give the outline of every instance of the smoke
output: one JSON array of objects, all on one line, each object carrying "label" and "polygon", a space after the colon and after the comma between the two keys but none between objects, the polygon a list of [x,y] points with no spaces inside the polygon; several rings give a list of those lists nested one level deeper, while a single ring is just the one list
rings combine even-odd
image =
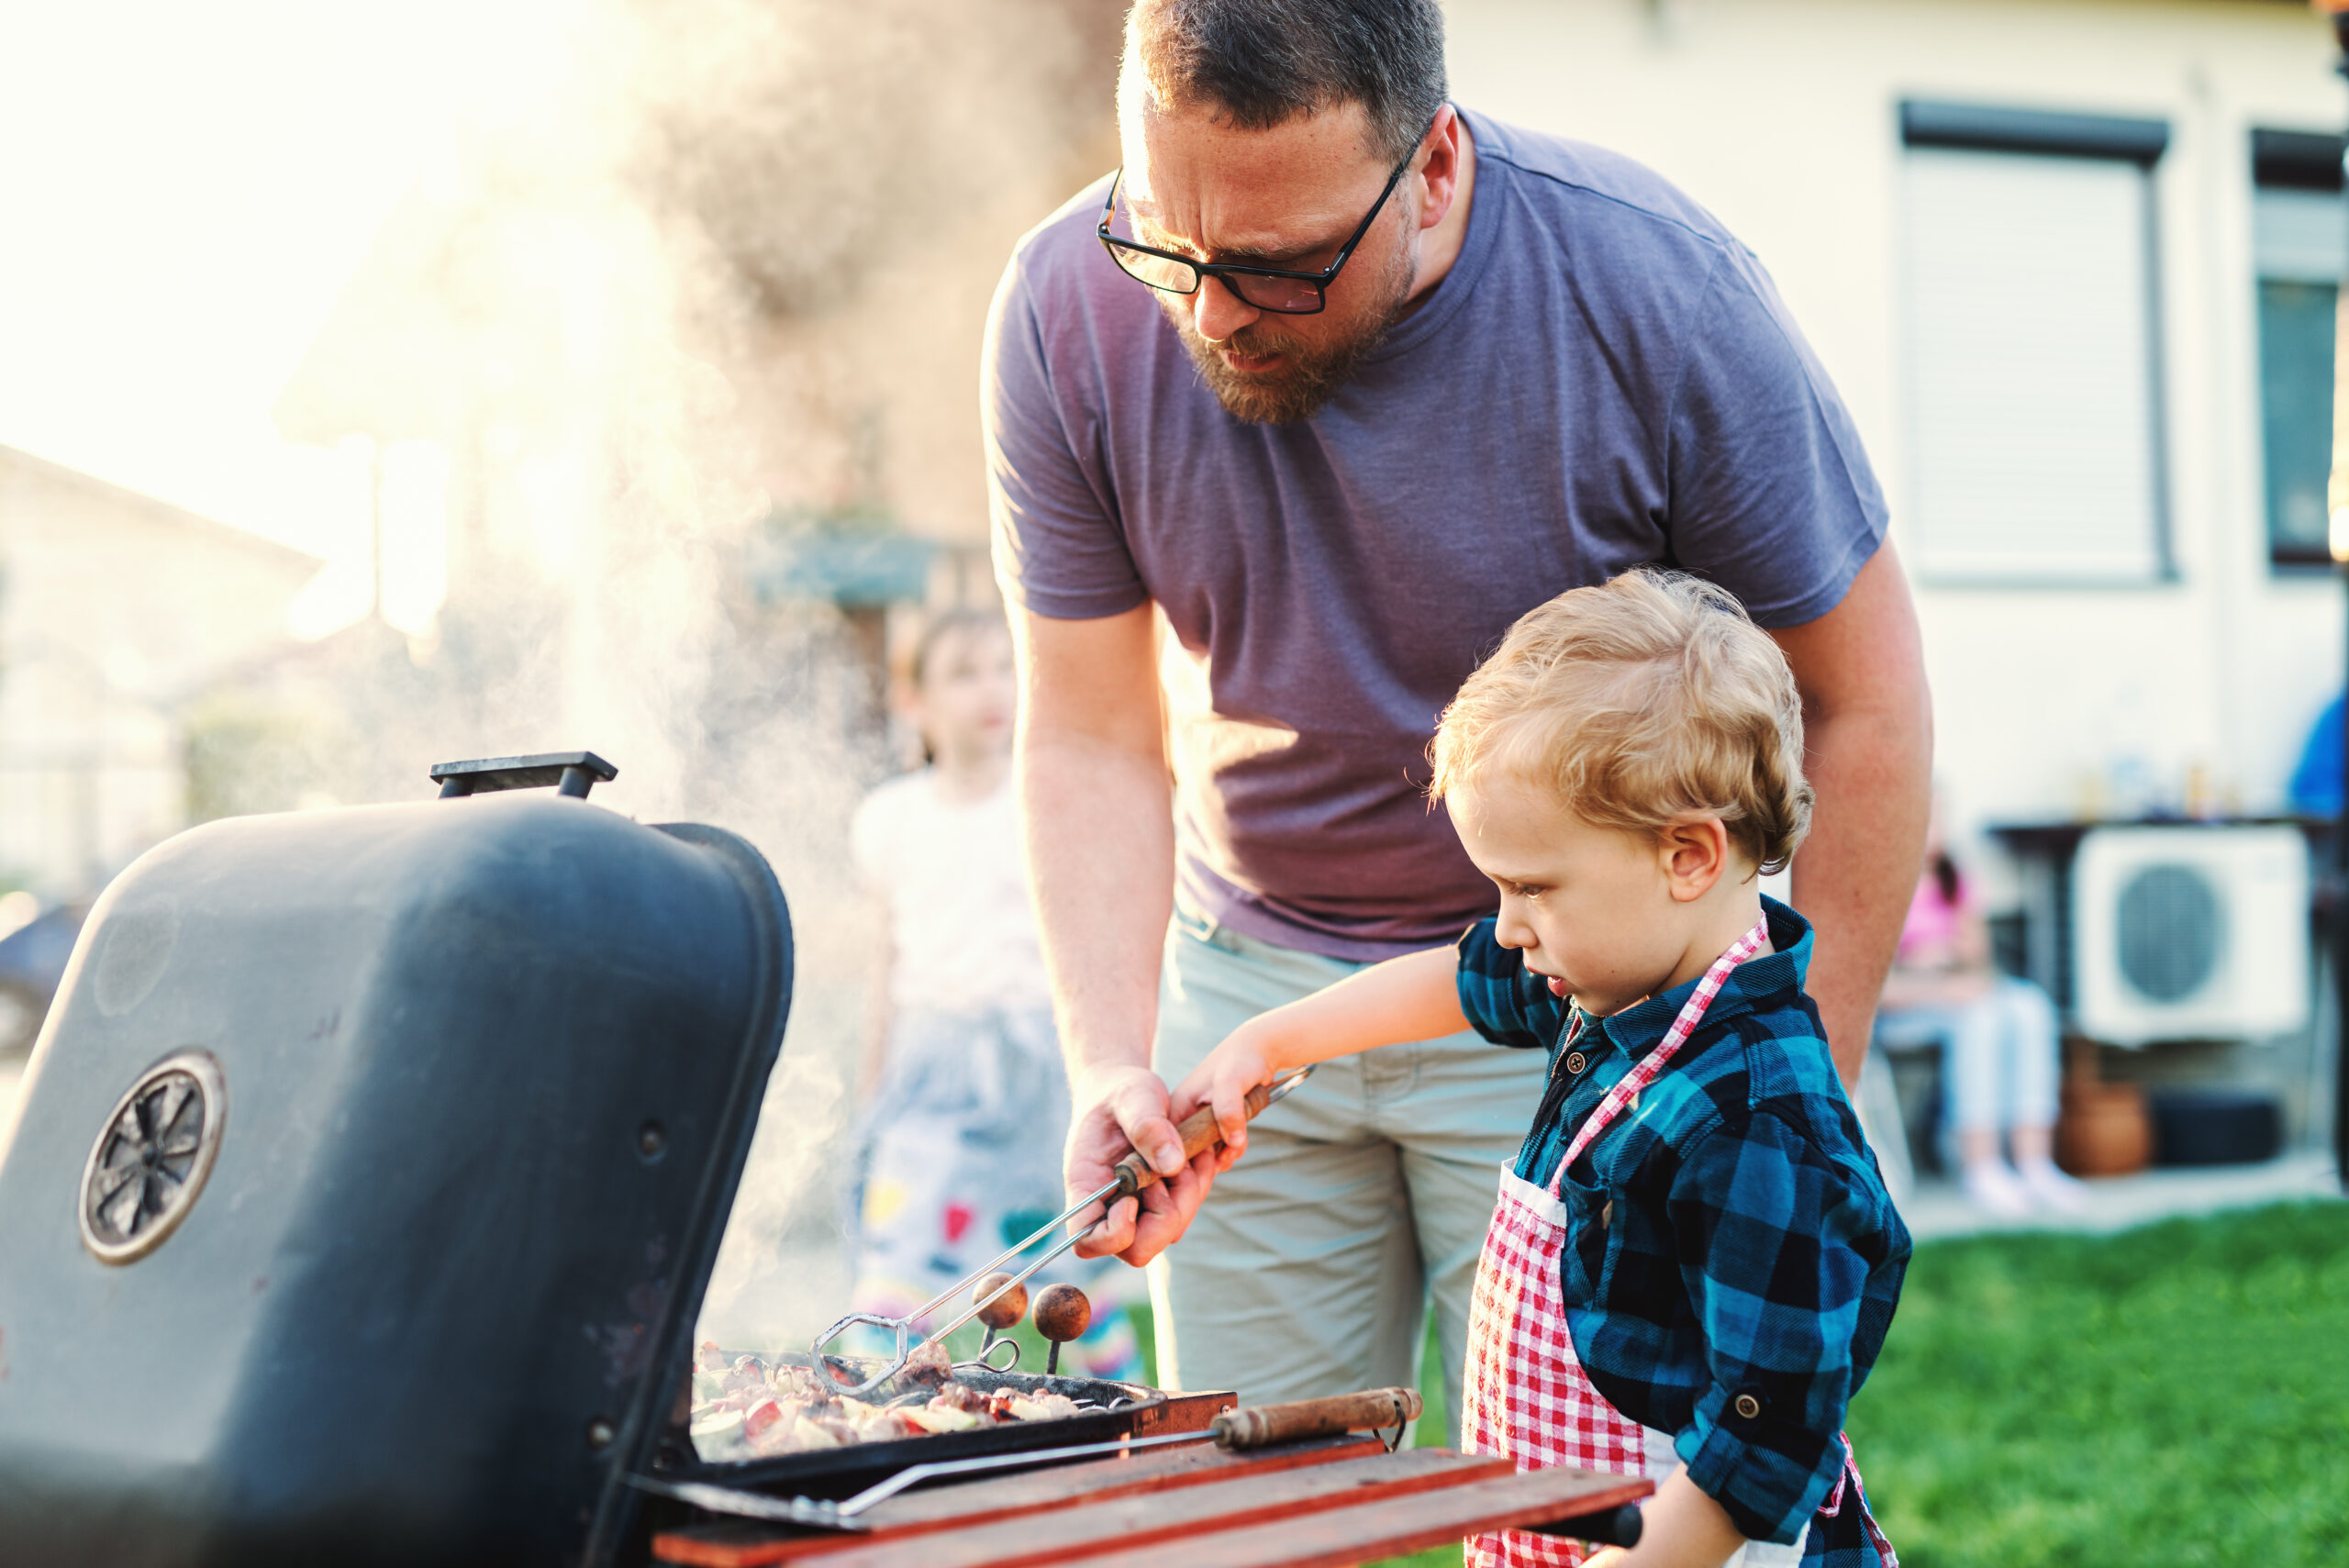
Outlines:
[{"label": "smoke", "polygon": [[[1095,129],[1107,106],[1097,95],[1071,90],[1102,44],[1097,6],[1073,8],[1055,0],[984,0],[964,4],[885,0],[847,8],[827,0],[662,0],[636,13],[634,83],[645,130],[629,161],[630,176],[662,211],[686,216],[727,260],[769,316],[802,315],[832,304],[877,266],[897,260],[952,262],[915,251],[988,193],[1031,184],[1038,163]],[[1079,26],[1084,11],[1097,13],[1093,38]]]},{"label": "smoke", "polygon": [[773,862],[794,908],[799,980],[787,1040],[704,1315],[702,1333],[739,1345],[802,1345],[847,1299],[837,1195],[870,954],[869,924],[844,851],[849,814],[887,764],[872,613],[776,597],[753,563],[791,518],[899,519],[935,532],[979,535],[981,483],[973,402],[980,311],[1013,238],[1094,172],[1107,142],[1116,9],[1102,0],[614,0],[575,12],[543,93],[475,115],[392,220],[279,407],[289,434],[432,443],[446,456],[449,593],[429,634],[412,638],[369,620],[191,700],[191,776],[205,813],[419,795],[430,761],[590,746],[620,767],[596,800],[645,820],[711,821],[749,837]]}]

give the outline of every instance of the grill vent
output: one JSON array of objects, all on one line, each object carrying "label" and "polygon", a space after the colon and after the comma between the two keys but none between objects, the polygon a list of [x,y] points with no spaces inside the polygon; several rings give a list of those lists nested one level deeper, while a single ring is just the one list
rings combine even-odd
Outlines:
[{"label": "grill vent", "polygon": [[128,1264],[159,1246],[183,1220],[199,1195],[217,1151],[226,1108],[224,1084],[217,1061],[203,1052],[187,1051],[145,1072],[116,1106],[92,1150],[82,1184],[80,1224],[84,1243],[102,1262]]}]

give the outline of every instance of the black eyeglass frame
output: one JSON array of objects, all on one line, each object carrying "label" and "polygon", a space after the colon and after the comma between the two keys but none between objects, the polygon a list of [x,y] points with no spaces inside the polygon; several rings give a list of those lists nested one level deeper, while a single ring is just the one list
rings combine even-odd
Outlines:
[{"label": "black eyeglass frame", "polygon": [[[1096,234],[1122,272],[1145,286],[1186,296],[1197,294],[1210,277],[1260,276],[1311,284],[1316,303],[1308,310],[1288,309],[1258,304],[1228,282],[1224,285],[1242,303],[1255,309],[1284,315],[1319,314],[1326,308],[1328,285],[1334,281],[1384,207],[1420,149],[1417,143],[1394,170],[1375,203],[1326,269],[1318,272],[1236,263],[1205,261],[1110,234],[1117,194],[1122,183],[1122,165],[1114,176]],[[1190,289],[1174,289],[1138,276],[1118,262],[1117,252],[1123,249],[1190,267],[1197,279]]]}]

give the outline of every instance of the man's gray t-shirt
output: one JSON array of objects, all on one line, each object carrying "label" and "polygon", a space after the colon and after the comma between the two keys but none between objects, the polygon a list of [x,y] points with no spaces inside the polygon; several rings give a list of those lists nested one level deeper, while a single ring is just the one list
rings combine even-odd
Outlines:
[{"label": "man's gray t-shirt", "polygon": [[1476,154],[1468,231],[1453,270],[1310,420],[1274,427],[1239,421],[1205,387],[1152,292],[1120,272],[1094,237],[1107,181],[1083,193],[1021,241],[998,288],[981,384],[998,573],[1011,604],[1047,618],[1099,618],[1155,601],[1174,633],[1162,658],[1175,775],[1179,882],[1185,899],[1238,931],[1311,952],[1370,961],[1449,940],[1496,905],[1442,811],[1425,801],[1426,750],[1438,713],[1519,616],[1561,593],[1649,562],[1677,566],[1723,584],[1767,628],[1798,626],[1835,607],[1883,538],[1886,509],[1849,415],[1757,261],[1708,213],[1654,173],[1619,154],[1466,116]]}]

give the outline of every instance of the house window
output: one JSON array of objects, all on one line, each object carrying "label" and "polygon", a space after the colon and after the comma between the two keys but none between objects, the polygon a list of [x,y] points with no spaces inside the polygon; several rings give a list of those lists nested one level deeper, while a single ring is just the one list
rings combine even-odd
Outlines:
[{"label": "house window", "polygon": [[2166,123],[1911,101],[1901,105],[1906,372],[1913,488],[1909,522],[1920,573],[1934,580],[2014,583],[2143,583],[2169,573],[2162,439],[2159,278],[2155,260],[2152,170],[2167,146]]},{"label": "house window", "polygon": [[2253,131],[2254,254],[2256,279],[2266,517],[2270,561],[2281,569],[2328,563],[2326,494],[2332,455],[2334,333],[2339,281],[2349,265],[2349,215],[2343,204],[2343,139],[2339,136],[2261,129]]}]

